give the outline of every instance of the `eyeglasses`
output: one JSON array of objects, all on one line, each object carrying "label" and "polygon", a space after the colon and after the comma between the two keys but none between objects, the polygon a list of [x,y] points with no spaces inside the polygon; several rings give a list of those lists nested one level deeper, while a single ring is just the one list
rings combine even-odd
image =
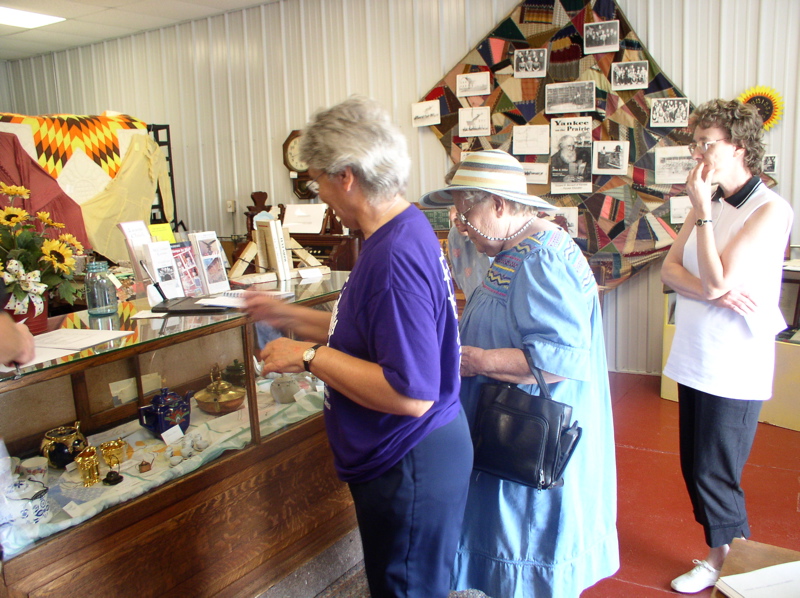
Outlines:
[{"label": "eyeglasses", "polygon": [[467,208],[463,213],[457,211],[455,214],[455,219],[459,224],[463,225],[467,225],[468,223],[466,216],[468,212],[478,204],[476,203]]},{"label": "eyeglasses", "polygon": [[323,172],[322,173],[307,183],[306,187],[309,191],[315,195],[319,194],[320,185],[316,180],[327,173]]},{"label": "eyeglasses", "polygon": [[694,142],[689,143],[688,147],[690,154],[694,154],[697,149],[701,154],[705,154],[708,151],[709,147],[715,143],[722,141],[729,141],[729,138],[722,139],[714,140],[702,142]]}]

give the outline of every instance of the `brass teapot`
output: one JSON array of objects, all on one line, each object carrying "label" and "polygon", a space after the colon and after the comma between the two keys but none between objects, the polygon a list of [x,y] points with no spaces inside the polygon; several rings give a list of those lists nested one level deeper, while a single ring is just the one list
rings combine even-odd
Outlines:
[{"label": "brass teapot", "polygon": [[54,468],[63,469],[70,463],[74,461],[75,456],[82,452],[88,445],[86,439],[79,429],[80,422],[77,420],[73,426],[63,426],[55,428],[47,432],[42,441],[40,449],[42,455],[47,458],[49,465]]},{"label": "brass teapot", "polygon": [[230,413],[238,409],[244,401],[246,396],[246,390],[222,379],[219,367],[215,365],[210,374],[211,382],[206,388],[195,393],[194,397],[199,408],[204,412],[215,415],[220,415]]}]

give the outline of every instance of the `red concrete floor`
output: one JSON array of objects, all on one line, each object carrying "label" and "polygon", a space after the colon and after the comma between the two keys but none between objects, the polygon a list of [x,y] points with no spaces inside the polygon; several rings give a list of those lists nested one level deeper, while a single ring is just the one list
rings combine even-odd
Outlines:
[{"label": "red concrete floor", "polygon": [[[680,595],[670,590],[669,581],[692,567],[692,559],[703,559],[707,552],[701,527],[695,522],[680,472],[678,450],[678,414],[677,403],[659,398],[660,377],[611,373],[611,383],[615,425],[618,477],[618,525],[620,544],[621,568],[614,577],[604,580],[583,592],[582,598],[661,598]],[[753,449],[743,474],[743,480],[753,540],[800,551],[800,433],[760,423]],[[707,597],[712,594],[709,589],[692,596]]]}]

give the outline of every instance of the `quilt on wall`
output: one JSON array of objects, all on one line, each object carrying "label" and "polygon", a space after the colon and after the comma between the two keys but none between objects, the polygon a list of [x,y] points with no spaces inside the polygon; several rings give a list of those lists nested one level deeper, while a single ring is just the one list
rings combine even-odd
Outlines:
[{"label": "quilt on wall", "polygon": [[[512,153],[512,127],[526,125],[549,125],[553,118],[578,116],[591,117],[591,141],[628,141],[628,169],[617,175],[592,175],[589,192],[553,194],[550,185],[529,185],[529,191],[560,207],[578,207],[578,224],[573,236],[588,258],[599,284],[613,288],[666,253],[677,233],[669,221],[669,198],[683,194],[684,184],[657,185],[655,177],[655,148],[686,145],[692,140],[688,127],[650,127],[651,100],[685,97],[655,63],[613,0],[526,0],[455,66],[422,100],[438,100],[441,122],[431,127],[455,163],[461,159],[461,152],[495,148]],[[546,85],[577,81],[595,83],[594,109],[564,114],[546,114]],[[584,24],[618,20],[619,50],[593,54],[584,54]],[[515,77],[513,63],[515,50],[547,48],[550,63],[540,79]],[[646,61],[649,67],[644,89],[612,89],[612,63]],[[489,130],[486,136],[459,137],[459,109],[481,106],[490,108]],[[489,73],[489,95],[458,97],[458,76],[471,73]],[[549,155],[515,155],[522,162],[548,162]]]},{"label": "quilt on wall", "polygon": [[80,204],[101,192],[116,176],[120,169],[132,135],[147,134],[146,123],[128,115],[107,113],[97,116],[58,115],[31,116],[0,112],[0,131],[15,134],[25,150],[61,187],[74,200]]}]

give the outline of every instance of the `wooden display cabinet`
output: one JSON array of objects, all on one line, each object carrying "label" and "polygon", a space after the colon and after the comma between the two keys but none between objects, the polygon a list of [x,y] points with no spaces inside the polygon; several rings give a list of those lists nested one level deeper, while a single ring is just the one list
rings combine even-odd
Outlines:
[{"label": "wooden display cabinet", "polygon": [[[228,451],[195,470],[128,501],[105,510],[86,521],[42,539],[3,562],[0,596],[158,596],[163,594],[186,596],[253,596],[266,589],[356,527],[350,492],[336,477],[320,412],[268,435],[261,435],[252,365],[254,338],[252,321],[241,314],[204,317],[185,329],[138,340],[124,346],[88,351],[65,363],[28,368],[20,379],[0,379],[0,406],[7,417],[11,408],[20,406],[13,399],[15,393],[66,381],[72,390],[75,411],[86,434],[135,418],[137,401],[97,412],[91,381],[95,372],[108,365],[128,360],[138,365],[143,355],[157,357],[167,351],[180,351],[193,342],[238,332],[249,381],[247,399],[251,440],[243,449]],[[298,300],[311,307],[335,299],[347,275],[334,271],[310,298],[298,289]],[[10,439],[11,453],[25,455],[46,430]],[[135,372],[141,392],[141,370]],[[149,325],[147,320],[136,320],[138,326]]]}]

